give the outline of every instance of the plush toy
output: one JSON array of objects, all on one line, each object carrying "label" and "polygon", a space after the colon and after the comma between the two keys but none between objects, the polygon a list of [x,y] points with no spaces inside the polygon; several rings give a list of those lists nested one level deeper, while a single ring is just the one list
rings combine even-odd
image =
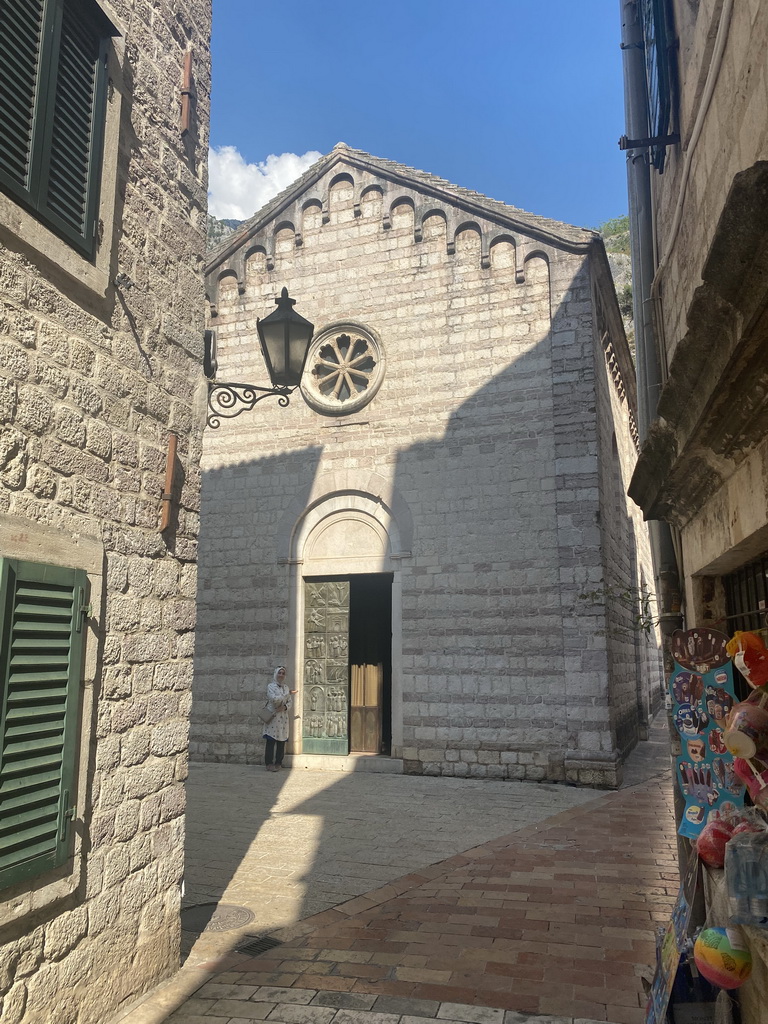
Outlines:
[{"label": "plush toy", "polygon": [[750,695],[732,708],[727,716],[724,741],[727,748],[735,757],[749,759],[768,751],[768,651],[761,637],[751,632],[737,631],[725,648],[736,666],[752,688]]},{"label": "plush toy", "polygon": [[726,651],[733,660],[734,664],[753,689],[765,685],[768,681],[768,651],[761,637],[756,633],[744,631],[737,631],[726,646]]},{"label": "plush toy", "polygon": [[768,764],[758,758],[748,759],[736,757],[733,764],[734,773],[745,783],[750,796],[755,806],[768,810]]},{"label": "plush toy", "polygon": [[702,861],[711,867],[722,868],[724,864],[726,844],[733,835],[733,828],[729,822],[710,818],[696,839],[696,847]]}]

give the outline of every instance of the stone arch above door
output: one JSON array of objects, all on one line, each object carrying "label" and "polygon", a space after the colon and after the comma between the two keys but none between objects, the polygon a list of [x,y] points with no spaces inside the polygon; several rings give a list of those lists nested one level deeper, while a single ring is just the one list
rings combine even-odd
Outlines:
[{"label": "stone arch above door", "polygon": [[311,487],[296,497],[286,511],[278,528],[278,556],[281,561],[317,563],[320,572],[381,572],[391,571],[399,560],[411,554],[413,530],[412,518],[407,504],[394,486],[378,474],[345,472],[319,475]]}]

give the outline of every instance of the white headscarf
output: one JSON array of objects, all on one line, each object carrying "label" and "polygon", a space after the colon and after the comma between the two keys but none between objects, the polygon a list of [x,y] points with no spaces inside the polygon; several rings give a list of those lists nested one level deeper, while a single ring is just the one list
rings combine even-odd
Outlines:
[{"label": "white headscarf", "polygon": [[273,677],[273,681],[279,685],[283,685],[278,681],[278,674],[281,670],[287,674],[287,670],[286,670],[285,666],[279,666],[274,670]]}]

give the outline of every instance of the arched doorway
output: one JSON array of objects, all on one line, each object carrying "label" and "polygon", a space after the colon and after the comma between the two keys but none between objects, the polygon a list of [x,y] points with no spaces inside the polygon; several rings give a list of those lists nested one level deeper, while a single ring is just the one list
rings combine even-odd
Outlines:
[{"label": "arched doorway", "polygon": [[295,523],[290,542],[292,651],[294,678],[298,679],[297,714],[291,750],[306,758],[341,757],[351,754],[400,758],[402,745],[401,562],[410,552],[403,552],[398,522],[381,494],[340,491],[326,493],[304,510]]}]

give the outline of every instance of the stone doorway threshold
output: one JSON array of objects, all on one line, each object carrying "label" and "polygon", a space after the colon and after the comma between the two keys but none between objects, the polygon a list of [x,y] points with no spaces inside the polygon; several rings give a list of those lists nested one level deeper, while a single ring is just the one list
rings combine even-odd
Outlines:
[{"label": "stone doorway threshold", "polygon": [[308,754],[286,754],[284,761],[285,766],[294,769],[302,768],[323,771],[380,773],[395,774],[403,774],[403,759],[364,753],[354,754],[344,756],[336,755]]}]

